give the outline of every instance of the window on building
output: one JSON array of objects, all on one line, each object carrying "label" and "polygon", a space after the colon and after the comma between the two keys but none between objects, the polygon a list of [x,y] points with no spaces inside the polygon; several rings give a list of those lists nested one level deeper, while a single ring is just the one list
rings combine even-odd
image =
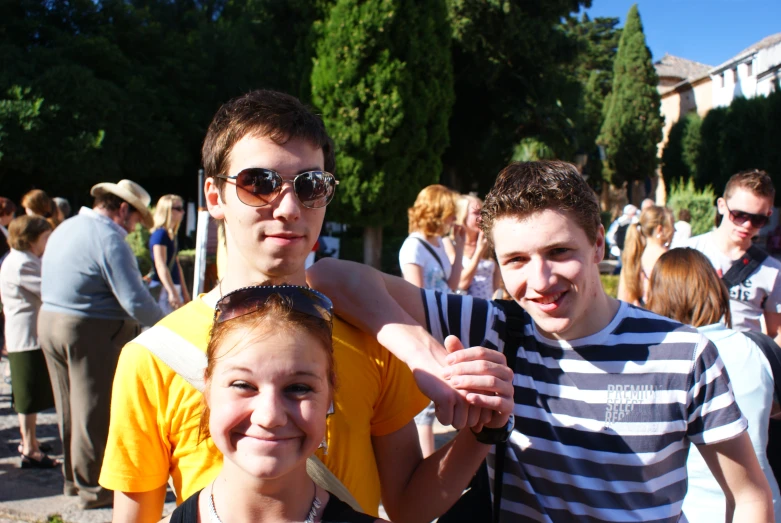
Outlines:
[{"label": "window on building", "polygon": [[725,74],[723,71],[722,74],[720,76],[720,87],[725,87]]},{"label": "window on building", "polygon": [[732,71],[733,75],[733,82],[736,83],[738,82],[738,70],[736,66]]},{"label": "window on building", "polygon": [[753,62],[749,62],[745,65],[747,65],[747,76],[752,76],[753,72]]}]

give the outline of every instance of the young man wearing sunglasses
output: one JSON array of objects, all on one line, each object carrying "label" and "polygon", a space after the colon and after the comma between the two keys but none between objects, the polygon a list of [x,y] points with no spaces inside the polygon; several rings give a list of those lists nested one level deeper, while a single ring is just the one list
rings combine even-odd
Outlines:
[{"label": "young man wearing sunglasses", "polygon": [[698,250],[707,256],[721,277],[725,277],[733,265],[746,266],[755,252],[760,256],[758,266],[751,273],[740,277],[740,281],[728,282],[733,327],[738,330],[748,330],[761,331],[761,318],[763,314],[768,335],[781,343],[781,262],[751,247],[752,240],[767,223],[773,209],[775,190],[769,176],[762,170],[750,170],[733,175],[726,185],[723,197],[718,199],[717,208],[722,217],[719,227],[713,231],[690,239],[687,246]]},{"label": "young man wearing sunglasses", "polygon": [[[419,289],[401,279],[348,261],[328,259],[317,262],[309,272],[310,282],[332,300],[337,313],[377,336],[389,349],[413,352],[457,337],[473,347],[447,355],[450,366],[444,372],[455,385],[476,388],[489,382],[485,376],[469,376],[479,364],[472,360],[482,352],[503,351],[514,373],[514,423],[505,427],[506,446],[485,444],[472,458],[486,456],[496,500],[494,515],[500,522],[622,522],[635,521],[675,523],[687,520],[680,511],[687,488],[686,458],[694,442],[726,494],[729,521],[758,523],[772,520],[772,496],[749,439],[746,421],[738,408],[716,347],[696,330],[609,297],[601,286],[599,266],[605,250],[605,228],[601,225],[598,198],[573,165],[558,161],[512,163],[500,173],[481,211],[481,229],[492,244],[510,300],[489,301]],[[473,521],[491,522],[489,510]],[[492,436],[500,428],[489,424]]]},{"label": "young man wearing sunglasses", "polygon": [[[203,361],[216,305],[225,294],[259,283],[306,285],[305,260],[316,241],[335,188],[333,146],[321,120],[293,97],[270,91],[256,91],[226,103],[214,117],[202,147],[206,198],[211,215],[224,223],[227,248],[226,274],[216,289],[183,306],[123,350],[114,381],[109,442],[99,482],[115,492],[114,522],[151,522],[160,520],[169,475],[179,503],[214,479],[221,466],[221,456],[209,438],[202,440],[198,428],[202,402],[199,391],[149,350],[153,344],[175,346],[179,357]],[[413,418],[429,402],[417,388],[412,373],[403,363],[358,330],[335,318],[332,332],[338,386],[334,396],[335,413],[327,418],[327,449],[316,454],[353,495],[364,512],[377,516],[380,497],[393,520],[409,522],[431,520],[448,508],[469,481],[472,471],[450,471],[434,458],[423,462]],[[469,420],[475,425],[480,414],[463,402],[456,408],[458,393],[448,387],[440,410],[451,409],[461,427]],[[512,374],[500,371],[502,398],[510,402]],[[195,382],[204,372],[195,365]],[[442,469],[450,473],[440,478]]]}]

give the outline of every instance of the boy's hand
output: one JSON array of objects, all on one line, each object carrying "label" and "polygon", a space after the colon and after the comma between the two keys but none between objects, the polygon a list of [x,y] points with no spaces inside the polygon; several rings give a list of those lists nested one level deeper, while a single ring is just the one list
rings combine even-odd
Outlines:
[{"label": "boy's hand", "polygon": [[[443,378],[471,405],[467,425],[478,431],[484,426],[491,428],[499,428],[505,425],[514,408],[514,390],[513,381],[514,373],[507,365],[504,355],[497,351],[479,347],[465,349],[457,337],[450,336],[444,340],[449,354],[446,359],[448,366],[443,369]],[[478,413],[478,408],[483,410]]]}]

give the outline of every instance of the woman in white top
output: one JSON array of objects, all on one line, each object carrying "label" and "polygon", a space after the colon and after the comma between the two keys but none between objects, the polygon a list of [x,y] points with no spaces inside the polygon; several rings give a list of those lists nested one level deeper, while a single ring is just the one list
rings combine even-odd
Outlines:
[{"label": "woman in white top", "polygon": [[[456,203],[456,223],[463,227],[465,235],[463,259],[463,267],[459,284],[459,294],[467,294],[476,298],[491,300],[495,291],[501,287],[501,276],[496,266],[496,262],[491,258],[491,253],[487,239],[479,227],[480,213],[483,203],[478,197],[470,195],[461,195]],[[449,253],[454,257],[455,253]]]},{"label": "woman in white top", "polygon": [[[729,375],[734,395],[741,410],[748,421],[748,432],[761,467],[771,488],[776,521],[781,521],[781,494],[766,455],[769,421],[773,405],[774,383],[770,365],[760,348],[742,333],[726,328],[730,323],[729,292],[709,261],[700,251],[688,248],[672,249],[658,259],[651,275],[647,306],[651,311],[695,327],[716,345],[723,363]],[[687,467],[689,487],[683,505],[683,512],[690,523],[712,523],[725,520],[727,502],[722,490],[696,447],[692,446],[689,452]],[[731,514],[726,520],[731,521]]]},{"label": "woman in white top", "polygon": [[622,257],[622,267],[620,275],[617,298],[635,305],[644,306],[648,284],[648,280],[658,258],[663,254],[668,251],[674,232],[672,212],[668,208],[657,206],[649,206],[643,211],[637,224],[629,226],[626,236]]},{"label": "woman in white top", "polygon": [[[456,292],[460,282],[464,244],[463,228],[456,226],[459,230],[454,234],[455,241],[452,264],[444,243],[449,241],[445,236],[453,225],[455,218],[455,203],[456,193],[441,185],[431,185],[420,191],[413,206],[408,209],[409,235],[402,245],[399,254],[399,262],[404,279],[419,287],[444,293]],[[435,451],[433,429],[435,415],[433,402],[415,418],[424,459]]]},{"label": "woman in white top", "polygon": [[52,468],[60,464],[41,451],[36,435],[36,420],[38,412],[54,407],[53,395],[46,363],[37,335],[37,320],[41,302],[41,258],[53,227],[44,217],[26,215],[15,219],[9,225],[9,242],[11,250],[0,268],[0,291],[5,317],[5,335],[10,365],[14,407],[18,414],[21,434],[21,468]]}]

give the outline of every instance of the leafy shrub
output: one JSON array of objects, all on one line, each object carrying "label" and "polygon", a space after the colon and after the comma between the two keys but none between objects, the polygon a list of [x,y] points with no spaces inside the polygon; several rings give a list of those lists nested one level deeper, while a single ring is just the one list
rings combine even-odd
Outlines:
[{"label": "leafy shrub", "polygon": [[685,182],[681,179],[677,181],[673,181],[668,202],[668,206],[674,210],[676,218],[678,213],[681,209],[687,209],[691,214],[691,218],[692,235],[697,235],[705,233],[709,231],[713,228],[716,211],[715,206],[716,195],[712,187],[708,185],[702,190],[696,189],[692,178]]},{"label": "leafy shrub", "polygon": [[127,235],[126,239],[137,259],[139,269],[142,275],[146,275],[152,268],[152,264],[151,255],[148,249],[150,233],[147,229],[140,224],[137,224],[135,230]]},{"label": "leafy shrub", "polygon": [[523,139],[514,147],[513,151],[512,160],[524,162],[554,159],[556,156],[552,148],[542,141],[533,137],[528,137]]}]

